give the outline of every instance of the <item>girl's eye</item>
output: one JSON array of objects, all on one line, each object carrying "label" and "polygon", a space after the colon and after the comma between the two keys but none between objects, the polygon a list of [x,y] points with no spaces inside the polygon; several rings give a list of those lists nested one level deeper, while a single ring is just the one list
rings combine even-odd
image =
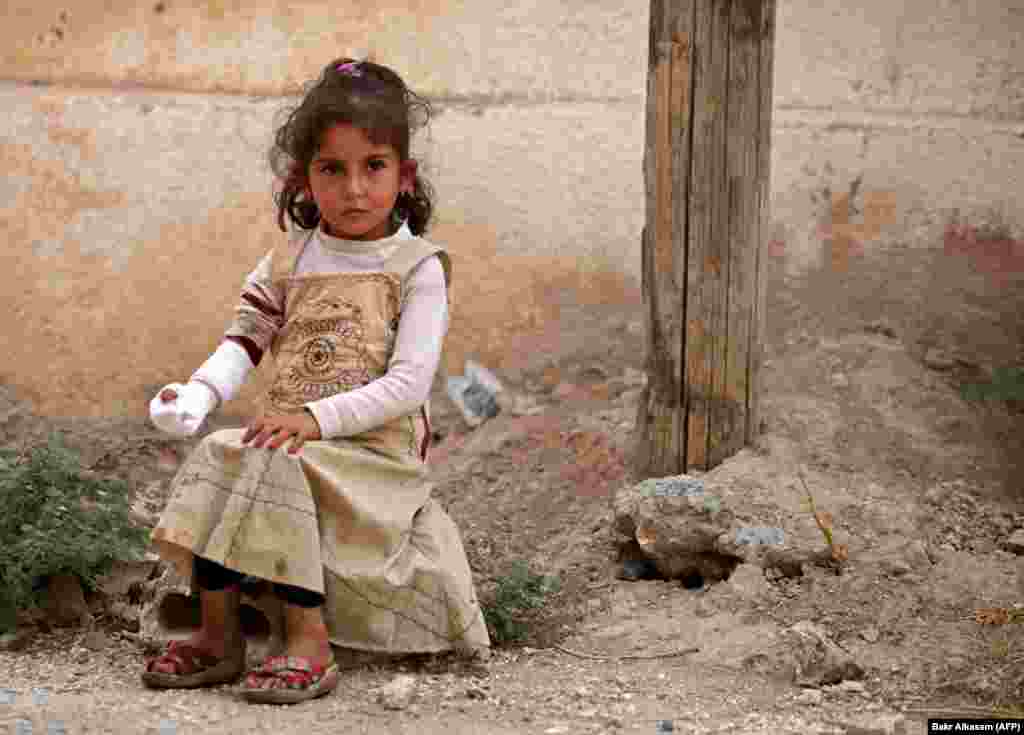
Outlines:
[{"label": "girl's eye", "polygon": [[[340,168],[337,164],[331,163],[323,165],[320,169],[320,173],[325,174],[332,174],[338,172]],[[373,170],[380,170],[386,167],[386,162],[380,159],[376,159],[369,162],[369,167]]]}]

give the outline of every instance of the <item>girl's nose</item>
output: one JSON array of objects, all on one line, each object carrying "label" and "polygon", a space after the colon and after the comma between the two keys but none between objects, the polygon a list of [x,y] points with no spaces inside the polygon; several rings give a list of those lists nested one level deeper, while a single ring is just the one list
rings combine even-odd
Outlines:
[{"label": "girl's nose", "polygon": [[348,192],[354,195],[358,195],[364,192],[366,187],[365,182],[360,176],[349,176],[346,181],[345,187]]}]

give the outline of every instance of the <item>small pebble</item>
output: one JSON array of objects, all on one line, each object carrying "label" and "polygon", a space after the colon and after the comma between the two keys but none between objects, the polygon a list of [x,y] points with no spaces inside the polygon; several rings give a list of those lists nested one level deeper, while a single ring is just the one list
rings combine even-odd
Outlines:
[{"label": "small pebble", "polygon": [[821,690],[817,689],[808,689],[797,696],[795,701],[800,704],[813,705],[820,705],[823,700],[823,694]]}]

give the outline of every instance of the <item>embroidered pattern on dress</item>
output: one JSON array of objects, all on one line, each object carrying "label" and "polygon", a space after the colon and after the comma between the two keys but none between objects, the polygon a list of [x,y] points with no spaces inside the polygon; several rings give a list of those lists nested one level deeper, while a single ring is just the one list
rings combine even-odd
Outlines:
[{"label": "embroidered pattern on dress", "polygon": [[367,385],[376,377],[370,365],[367,353],[367,339],[364,313],[360,305],[342,299],[322,298],[310,303],[309,316],[295,321],[286,340],[278,355],[279,370],[274,384],[268,393],[269,402],[275,409],[287,412],[301,409],[304,404]]}]

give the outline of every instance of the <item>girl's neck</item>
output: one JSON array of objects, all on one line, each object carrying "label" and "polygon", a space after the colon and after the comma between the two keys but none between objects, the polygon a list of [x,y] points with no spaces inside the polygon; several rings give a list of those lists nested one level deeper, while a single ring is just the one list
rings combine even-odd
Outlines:
[{"label": "girl's neck", "polygon": [[[339,239],[349,240],[349,238],[345,238],[338,235],[333,232],[326,220],[322,220],[322,230],[327,235]],[[389,225],[387,234],[382,239],[387,239],[394,236],[401,228],[401,224],[394,224],[392,221]],[[376,240],[364,241],[367,242],[373,242]]]}]

